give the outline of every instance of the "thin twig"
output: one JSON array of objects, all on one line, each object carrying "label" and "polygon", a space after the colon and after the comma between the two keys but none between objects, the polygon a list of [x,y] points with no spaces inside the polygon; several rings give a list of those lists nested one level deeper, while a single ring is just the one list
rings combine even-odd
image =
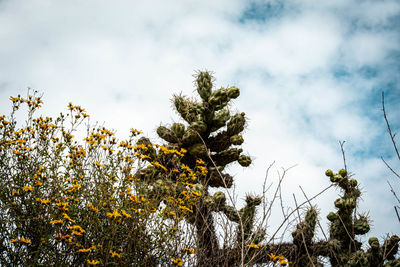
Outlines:
[{"label": "thin twig", "polygon": [[392,134],[392,133],[389,122],[387,118],[384,102],[384,92],[382,92],[382,107],[384,118],[386,122],[388,132],[392,141],[393,145],[394,148],[398,158],[400,161],[400,154],[397,148],[397,147],[394,137],[395,139],[395,134]]},{"label": "thin twig", "polygon": [[390,166],[383,158],[382,156],[381,158],[382,160],[392,173],[396,175],[394,176],[397,176],[400,180],[400,175],[390,167]]},{"label": "thin twig", "polygon": [[345,157],[344,146],[345,141],[339,141],[339,142],[341,149],[343,159],[344,163],[344,167],[346,171],[347,169],[346,161]]}]

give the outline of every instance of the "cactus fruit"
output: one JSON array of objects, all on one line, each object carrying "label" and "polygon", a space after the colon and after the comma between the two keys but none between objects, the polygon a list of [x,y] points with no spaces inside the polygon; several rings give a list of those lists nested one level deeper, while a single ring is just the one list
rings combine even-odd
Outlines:
[{"label": "cactus fruit", "polygon": [[251,163],[252,161],[250,157],[248,157],[250,156],[240,155],[238,159],[239,164],[244,167],[248,167]]},{"label": "cactus fruit", "polygon": [[349,182],[350,186],[355,187],[356,187],[358,183],[356,179],[350,179]]},{"label": "cactus fruit", "polygon": [[334,175],[332,170],[331,169],[327,169],[329,170],[326,170],[325,175],[329,177],[332,177]]},{"label": "cactus fruit", "polygon": [[213,196],[213,198],[216,204],[219,208],[220,211],[222,207],[225,206],[226,201],[226,197],[224,193],[220,191],[218,192],[216,192]]},{"label": "cactus fruit", "polygon": [[341,175],[344,179],[347,175],[347,171],[344,169],[340,169],[339,171],[339,175]]},{"label": "cactus fruit", "polygon": [[332,212],[331,212],[327,215],[327,219],[332,222],[333,221],[337,219],[337,217],[336,213]]},{"label": "cactus fruit", "polygon": [[336,182],[340,183],[343,179],[343,178],[342,176],[338,174],[334,174],[334,175],[330,177],[330,181],[332,182]]},{"label": "cactus fruit", "polygon": [[379,243],[378,238],[374,237],[370,237],[372,238],[369,238],[368,242],[371,247],[371,248],[376,249],[380,248],[379,247]]},{"label": "cactus fruit", "polygon": [[345,207],[345,199],[341,198],[339,198],[335,200],[334,204],[336,208],[340,209],[344,207]]}]

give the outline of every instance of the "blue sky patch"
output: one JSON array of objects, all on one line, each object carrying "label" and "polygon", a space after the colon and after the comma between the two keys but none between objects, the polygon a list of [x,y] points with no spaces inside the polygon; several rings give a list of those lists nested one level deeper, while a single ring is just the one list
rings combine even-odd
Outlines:
[{"label": "blue sky patch", "polygon": [[283,2],[278,2],[264,1],[258,2],[252,1],[243,13],[239,20],[240,23],[245,23],[251,21],[259,22],[263,23],[267,22],[271,18],[281,17],[285,10]]}]

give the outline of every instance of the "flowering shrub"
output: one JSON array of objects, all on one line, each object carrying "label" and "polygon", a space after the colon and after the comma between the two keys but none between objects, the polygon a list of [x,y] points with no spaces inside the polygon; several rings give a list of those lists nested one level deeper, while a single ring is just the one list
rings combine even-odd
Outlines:
[{"label": "flowering shrub", "polygon": [[[91,127],[88,123],[89,116],[83,108],[69,104],[67,113],[55,118],[36,116],[37,111],[43,103],[40,97],[33,95],[28,95],[27,99],[20,96],[10,98],[13,104],[10,116],[0,116],[0,265],[7,266],[44,265],[49,266],[74,265],[152,265],[164,262],[180,262],[195,252],[189,248],[190,240],[184,241],[179,222],[184,214],[192,212],[193,206],[200,194],[192,189],[191,178],[198,174],[179,161],[186,151],[170,150],[163,146],[155,145],[145,145],[137,140],[140,131],[132,129],[129,138],[120,142],[113,132],[103,127]],[[166,176],[178,172],[180,179],[161,188],[157,191],[135,176],[135,172],[148,165],[164,170]],[[167,169],[160,163],[155,161],[148,164],[144,161],[148,156],[145,152],[151,150],[160,153],[168,153],[175,163],[174,168]],[[15,114],[27,106],[27,119],[24,125],[18,125]],[[82,135],[82,126],[87,123],[85,139],[75,137]],[[173,196],[179,189],[179,197]]]}]

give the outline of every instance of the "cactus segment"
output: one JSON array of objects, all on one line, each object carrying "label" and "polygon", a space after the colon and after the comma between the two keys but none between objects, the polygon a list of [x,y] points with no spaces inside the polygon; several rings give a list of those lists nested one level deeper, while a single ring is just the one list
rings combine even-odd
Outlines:
[{"label": "cactus segment", "polygon": [[232,136],[238,134],[244,130],[245,120],[245,114],[243,111],[242,113],[234,115],[228,123],[227,126],[227,131],[228,135]]},{"label": "cactus segment", "polygon": [[197,91],[200,96],[203,100],[204,101],[208,101],[209,96],[210,97],[213,85],[212,82],[212,77],[210,73],[208,72],[200,72],[197,76],[196,83],[197,81]]},{"label": "cactus segment", "polygon": [[185,125],[181,123],[173,123],[172,127],[171,128],[172,132],[174,133],[176,137],[181,138],[182,138],[185,132]]},{"label": "cactus segment", "polygon": [[174,132],[163,126],[159,126],[157,129],[157,133],[159,136],[161,138],[170,143],[176,143],[178,142],[178,138],[177,137],[174,133]]}]

